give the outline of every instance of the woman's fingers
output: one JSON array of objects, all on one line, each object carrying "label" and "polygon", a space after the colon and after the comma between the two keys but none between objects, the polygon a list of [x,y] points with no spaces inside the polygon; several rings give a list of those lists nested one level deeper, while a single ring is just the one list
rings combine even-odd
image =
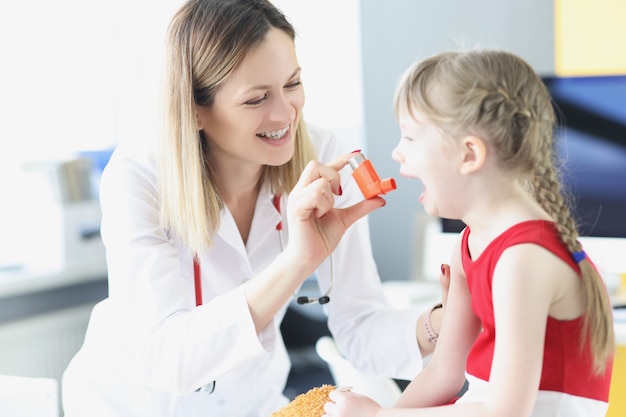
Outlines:
[{"label": "woman's fingers", "polygon": [[386,205],[386,201],[380,197],[374,197],[374,198],[363,200],[349,207],[338,209],[343,223],[347,229],[353,223],[377,209]]},{"label": "woman's fingers", "polygon": [[320,218],[334,207],[334,197],[331,185],[326,178],[322,178],[318,177],[305,186],[301,186],[298,190],[294,190],[290,196],[290,206],[297,208],[296,213],[297,217],[301,219],[308,219],[311,214],[316,218]]},{"label": "woman's fingers", "polygon": [[335,195],[341,195],[341,187],[339,171],[347,165],[349,160],[354,155],[352,153],[342,155],[328,164],[323,164],[318,161],[310,161],[305,168],[301,175],[297,185],[301,186],[305,186],[321,178],[325,179],[329,184],[330,188]]},{"label": "woman's fingers", "polygon": [[385,205],[385,201],[379,197],[360,201],[350,207],[342,208],[335,208],[335,197],[342,194],[339,170],[345,166],[349,158],[349,154],[337,159],[328,165],[313,161],[307,164],[296,185],[289,195],[289,203],[287,207],[290,237],[289,252],[301,257],[304,252],[312,265],[320,258],[326,258],[334,249],[347,229],[358,220],[376,209]]},{"label": "woman's fingers", "polygon": [[[335,207],[334,195],[330,185],[325,178],[318,178],[305,187],[300,189],[301,192],[293,192],[290,196],[291,206],[296,208],[295,215],[301,220],[307,220],[311,214],[317,219],[321,218]],[[380,197],[376,197],[371,199],[363,200],[351,206],[336,210],[345,228],[347,228],[355,222],[375,210],[385,205],[386,201]]]},{"label": "woman's fingers", "polygon": [[327,164],[330,167],[338,171],[340,170],[347,165],[350,158],[354,156],[354,153],[350,153],[348,154],[344,154],[339,157],[333,161]]},{"label": "woman's fingers", "polygon": [[323,164],[317,161],[310,161],[303,171],[296,185],[296,188],[304,188],[321,179],[327,182],[328,185],[333,194],[337,195],[341,195],[341,191],[340,176],[337,170],[332,166]]}]

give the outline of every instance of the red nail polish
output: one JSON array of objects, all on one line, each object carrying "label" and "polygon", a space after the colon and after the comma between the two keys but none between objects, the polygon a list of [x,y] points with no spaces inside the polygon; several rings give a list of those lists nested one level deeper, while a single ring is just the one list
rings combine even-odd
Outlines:
[{"label": "red nail polish", "polygon": [[352,150],[351,154],[358,153],[362,152],[360,151],[362,150],[358,149],[353,151]]},{"label": "red nail polish", "polygon": [[445,265],[443,264],[441,264],[441,271],[444,276],[446,272],[445,269]]},{"label": "red nail polish", "polygon": [[340,197],[343,193],[343,191],[341,185],[340,184],[338,192],[339,194]]}]

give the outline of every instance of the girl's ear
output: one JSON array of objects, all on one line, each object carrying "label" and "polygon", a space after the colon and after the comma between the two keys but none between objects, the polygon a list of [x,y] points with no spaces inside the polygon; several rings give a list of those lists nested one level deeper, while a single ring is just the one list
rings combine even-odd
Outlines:
[{"label": "girl's ear", "polygon": [[462,160],[460,172],[465,175],[475,172],[481,168],[484,165],[487,151],[486,144],[479,136],[469,135],[462,139],[461,143],[462,149]]}]

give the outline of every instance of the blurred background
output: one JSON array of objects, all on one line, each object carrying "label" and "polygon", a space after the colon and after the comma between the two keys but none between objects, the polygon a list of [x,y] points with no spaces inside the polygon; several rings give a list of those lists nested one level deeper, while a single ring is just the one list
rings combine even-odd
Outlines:
[{"label": "blurred background", "polygon": [[[547,82],[563,115],[559,146],[573,180],[568,185],[577,195],[586,244],[605,274],[614,295],[619,293],[620,279],[626,271],[626,170],[626,26],[626,3],[621,0],[485,0],[467,1],[363,0],[276,0],[275,4],[285,12],[298,31],[296,44],[308,100],[304,112],[307,121],[333,129],[345,144],[345,150],[362,149],[382,177],[395,177],[399,189],[387,196],[388,205],[369,216],[374,254],[382,279],[392,281],[433,281],[441,263],[447,261],[449,246],[459,225],[426,216],[417,201],[421,184],[398,176],[398,165],[389,157],[400,134],[391,108],[394,90],[401,72],[414,61],[440,51],[480,46],[506,48],[527,60]],[[8,1],[0,3],[0,48],[3,64],[0,70],[0,319],[0,374],[50,377],[58,380],[66,363],[80,345],[91,306],[106,295],[106,267],[99,232],[98,179],[112,149],[122,140],[150,141],[159,125],[158,108],[165,28],[182,0],[33,0],[28,2]],[[294,307],[285,324],[286,339],[293,347],[294,373],[291,395],[329,379],[328,371],[312,352],[313,341],[326,333],[323,310],[303,312]]]}]

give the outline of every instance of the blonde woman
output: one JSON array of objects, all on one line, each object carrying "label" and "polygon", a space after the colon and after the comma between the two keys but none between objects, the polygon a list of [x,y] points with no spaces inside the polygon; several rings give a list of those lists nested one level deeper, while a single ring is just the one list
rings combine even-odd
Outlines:
[{"label": "blonde woman", "polygon": [[[396,311],[387,304],[371,253],[366,215],[385,204],[383,198],[364,199],[344,168],[350,156],[330,133],[303,123],[304,94],[294,46],[294,30],[285,17],[266,0],[192,0],[183,5],[173,18],[169,30],[166,96],[166,132],[153,149],[137,148],[123,141],[108,163],[101,182],[102,236],[106,247],[109,276],[109,297],[94,308],[84,344],[64,373],[63,406],[67,417],[101,416],[130,417],[216,416],[265,417],[289,402],[283,393],[291,364],[278,327],[292,298],[306,278],[315,273],[320,286],[319,302],[327,302],[328,325],[339,346],[358,368],[409,380],[422,368],[422,356],[433,349],[418,312]],[[398,334],[404,334],[411,343],[396,343]]]}]

